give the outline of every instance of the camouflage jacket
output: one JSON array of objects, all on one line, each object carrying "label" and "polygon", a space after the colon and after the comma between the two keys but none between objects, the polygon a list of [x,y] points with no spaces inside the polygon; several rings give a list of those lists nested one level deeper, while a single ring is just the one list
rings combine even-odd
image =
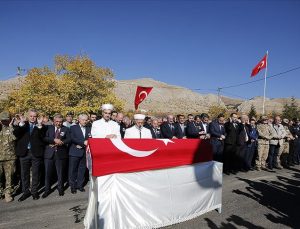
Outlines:
[{"label": "camouflage jacket", "polygon": [[259,135],[258,139],[258,143],[260,144],[264,144],[269,145],[269,140],[271,140],[272,139],[274,134],[269,124],[258,124],[257,127],[258,135]]},{"label": "camouflage jacket", "polygon": [[16,159],[16,156],[14,146],[15,137],[13,133],[13,127],[7,127],[3,125],[2,126],[0,133],[0,161],[12,160]]}]

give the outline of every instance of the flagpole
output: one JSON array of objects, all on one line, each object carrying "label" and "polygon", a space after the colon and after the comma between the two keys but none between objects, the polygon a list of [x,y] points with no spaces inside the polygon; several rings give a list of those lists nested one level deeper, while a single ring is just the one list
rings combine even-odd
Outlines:
[{"label": "flagpole", "polygon": [[266,82],[267,75],[268,61],[268,52],[267,50],[266,65],[265,74],[264,78],[265,76],[264,85],[264,89],[263,104],[263,116],[265,113],[265,104],[266,90],[266,86],[267,80]]}]

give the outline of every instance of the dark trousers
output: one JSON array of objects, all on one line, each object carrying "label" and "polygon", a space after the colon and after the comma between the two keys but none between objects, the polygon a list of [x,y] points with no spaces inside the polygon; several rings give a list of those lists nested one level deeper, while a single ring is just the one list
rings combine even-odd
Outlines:
[{"label": "dark trousers", "polygon": [[213,159],[214,161],[223,162],[223,155],[224,145],[223,141],[221,141],[217,139],[212,139],[211,142],[213,153]]},{"label": "dark trousers", "polygon": [[85,179],[86,165],[86,158],[85,154],[81,157],[76,157],[70,156],[69,159],[69,184],[71,188],[71,189],[82,188],[83,188],[84,183]]},{"label": "dark trousers", "polygon": [[33,194],[37,194],[38,192],[40,177],[40,169],[42,162],[42,158],[38,158],[33,155],[29,150],[27,154],[27,155],[23,157],[20,157],[21,172],[22,188],[22,192],[25,194],[30,193],[30,167],[32,170],[32,178],[31,193]]},{"label": "dark trousers", "polygon": [[279,146],[277,145],[272,145],[270,144],[268,159],[268,166],[271,170],[274,166],[277,166],[277,156],[279,152]]},{"label": "dark trousers", "polygon": [[300,162],[300,139],[298,138],[294,140],[294,147],[293,158],[293,162],[297,164],[299,164]]},{"label": "dark trousers", "polygon": [[59,159],[54,155],[55,156],[51,159],[45,159],[44,164],[45,162],[45,192],[49,192],[51,189],[53,175],[54,165],[56,170],[57,176],[57,189],[61,191],[65,190],[64,189],[64,173],[66,165],[67,160],[65,159]]},{"label": "dark trousers", "polygon": [[248,169],[252,168],[252,163],[253,159],[256,149],[257,145],[256,147],[256,142],[252,142],[249,144],[247,144],[245,156],[245,168]]},{"label": "dark trousers", "polygon": [[225,144],[224,151],[224,171],[236,170],[238,169],[237,152],[238,147],[234,144]]}]

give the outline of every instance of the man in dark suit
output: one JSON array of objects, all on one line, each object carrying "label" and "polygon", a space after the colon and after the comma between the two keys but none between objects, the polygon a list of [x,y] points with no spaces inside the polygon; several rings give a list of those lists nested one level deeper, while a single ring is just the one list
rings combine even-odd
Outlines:
[{"label": "man in dark suit", "polygon": [[153,139],[157,139],[161,138],[161,133],[159,128],[159,124],[157,119],[153,118],[152,120],[150,129],[152,136]]},{"label": "man in dark suit", "polygon": [[200,136],[203,130],[201,129],[200,122],[201,124],[201,119],[199,115],[196,115],[193,122],[189,121],[188,123],[187,121],[186,130],[186,134],[187,138],[200,138]]},{"label": "man in dark suit", "polygon": [[186,131],[185,116],[181,114],[177,115],[177,117],[178,122],[176,122],[174,126],[175,126],[175,133],[176,137],[180,139],[185,138],[186,138]]},{"label": "man in dark suit", "polygon": [[[25,201],[31,194],[34,200],[39,199],[38,191],[41,171],[40,169],[43,159],[44,146],[43,139],[45,135],[46,129],[42,124],[43,118],[37,119],[37,111],[33,109],[30,109],[27,114],[28,122],[24,116],[20,116],[20,119],[16,120],[16,124],[13,132],[16,138],[16,155],[20,158],[21,171],[22,189],[23,195],[17,201]],[[32,170],[32,180],[31,191],[29,190],[30,186],[30,167]]]},{"label": "man in dark suit", "polygon": [[223,158],[224,140],[226,135],[224,125],[225,119],[223,114],[219,114],[217,119],[210,123],[209,128],[210,137],[213,150],[213,157],[215,161],[223,162]]},{"label": "man in dark suit", "polygon": [[84,185],[86,169],[86,147],[88,144],[88,138],[91,137],[91,127],[87,127],[88,120],[88,116],[85,114],[80,114],[78,118],[79,124],[71,127],[70,130],[71,140],[71,144],[69,152],[69,182],[71,189],[71,194],[75,194],[77,189],[82,192],[85,192]]},{"label": "man in dark suit", "polygon": [[210,138],[209,131],[209,115],[205,113],[203,113],[200,115],[201,121],[199,125],[201,130],[200,137],[202,139],[208,139]]},{"label": "man in dark suit", "polygon": [[51,183],[52,175],[55,165],[57,176],[57,188],[60,196],[64,195],[64,172],[66,167],[66,163],[68,158],[68,145],[71,141],[69,129],[68,127],[62,125],[63,123],[63,116],[57,113],[54,117],[54,125],[49,126],[43,141],[47,144],[44,155],[45,171],[45,191],[42,198],[46,198],[50,194],[51,188]]},{"label": "man in dark suit", "polygon": [[123,113],[120,113],[120,111],[117,115],[116,120],[115,120],[119,126],[120,128],[120,130],[121,138],[124,138],[126,127],[125,123],[123,121],[124,117]]},{"label": "man in dark suit", "polygon": [[236,113],[232,113],[230,116],[229,121],[225,123],[224,127],[225,127],[226,136],[224,150],[224,172],[229,173],[233,173],[235,174],[238,169],[239,165],[238,154],[238,144],[239,140],[240,126],[238,122],[238,117]]},{"label": "man in dark suit", "polygon": [[250,147],[248,147],[251,142],[249,132],[249,117],[246,115],[242,115],[241,118],[241,122],[239,125],[240,131],[239,129],[238,143],[239,147],[238,148],[238,152],[239,166],[238,168],[242,171],[247,171],[250,169],[249,162],[250,161],[248,158],[250,153],[248,149]]},{"label": "man in dark suit", "polygon": [[172,139],[173,138],[177,138],[176,135],[174,123],[174,119],[173,115],[168,115],[167,118],[167,122],[165,122],[161,125],[160,130],[161,128],[161,134],[162,138]]}]

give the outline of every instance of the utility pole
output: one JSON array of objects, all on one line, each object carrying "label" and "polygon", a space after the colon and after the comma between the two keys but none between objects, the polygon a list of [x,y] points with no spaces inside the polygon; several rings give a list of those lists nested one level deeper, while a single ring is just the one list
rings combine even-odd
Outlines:
[{"label": "utility pole", "polygon": [[218,93],[218,106],[220,106],[220,92],[222,88],[218,87],[217,89]]}]

